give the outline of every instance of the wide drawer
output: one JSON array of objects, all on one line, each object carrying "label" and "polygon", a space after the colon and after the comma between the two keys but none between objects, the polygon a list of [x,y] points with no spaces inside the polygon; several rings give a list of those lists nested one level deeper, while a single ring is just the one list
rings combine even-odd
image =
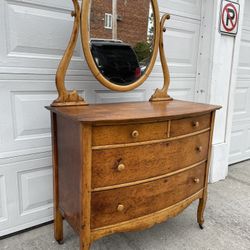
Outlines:
[{"label": "wide drawer", "polygon": [[141,124],[118,125],[110,126],[99,126],[93,127],[93,131],[92,144],[95,146],[109,145],[118,144],[131,143],[144,141],[164,139],[168,137],[169,126],[169,122],[168,121],[164,122],[161,122]]},{"label": "wide drawer", "polygon": [[198,116],[190,118],[181,119],[177,120],[173,120],[171,121],[170,132],[170,137],[175,137],[187,134],[193,133],[209,128],[211,124],[211,113],[200,116]]},{"label": "wide drawer", "polygon": [[169,173],[189,166],[207,159],[209,140],[209,131],[198,135],[162,143],[158,143],[146,145],[107,149],[97,150],[93,150],[92,157],[92,188],[95,188],[108,186],[137,181]]},{"label": "wide drawer", "polygon": [[194,194],[203,188],[205,180],[205,163],[187,171],[165,178],[160,179],[156,181],[150,182],[144,184],[105,191],[97,192],[92,193],[91,204],[91,228],[97,228],[106,226],[129,220],[156,212],[175,204],[185,199]]}]

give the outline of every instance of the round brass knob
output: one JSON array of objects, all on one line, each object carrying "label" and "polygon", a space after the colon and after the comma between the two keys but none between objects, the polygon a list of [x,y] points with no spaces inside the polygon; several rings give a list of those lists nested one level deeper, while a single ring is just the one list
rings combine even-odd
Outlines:
[{"label": "round brass knob", "polygon": [[198,178],[194,178],[194,183],[198,184],[200,181],[200,179]]},{"label": "round brass knob", "polygon": [[117,208],[118,213],[119,212],[122,212],[124,210],[124,206],[125,205],[119,204]]},{"label": "round brass knob", "polygon": [[201,124],[197,121],[194,121],[193,123],[193,127],[198,128],[200,125]]},{"label": "round brass knob", "polygon": [[203,148],[202,146],[199,146],[196,148],[198,152],[202,152]]},{"label": "round brass knob", "polygon": [[132,132],[132,137],[137,138],[139,136],[139,132],[136,130]]},{"label": "round brass knob", "polygon": [[117,168],[118,171],[121,172],[124,170],[125,170],[125,165],[123,164],[119,164]]}]

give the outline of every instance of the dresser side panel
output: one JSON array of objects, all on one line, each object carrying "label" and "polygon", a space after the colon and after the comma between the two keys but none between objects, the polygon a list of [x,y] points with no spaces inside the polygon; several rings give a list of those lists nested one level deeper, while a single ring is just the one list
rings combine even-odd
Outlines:
[{"label": "dresser side panel", "polygon": [[79,232],[80,228],[80,215],[81,211],[80,204],[80,179],[82,163],[81,124],[65,118],[58,115],[57,122],[57,130],[58,152],[58,165],[59,199],[59,207],[62,213],[67,220],[71,225],[75,231]]}]

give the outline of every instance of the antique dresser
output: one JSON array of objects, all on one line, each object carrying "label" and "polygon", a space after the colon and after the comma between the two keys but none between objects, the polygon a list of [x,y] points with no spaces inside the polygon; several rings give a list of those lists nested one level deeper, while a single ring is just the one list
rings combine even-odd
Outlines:
[{"label": "antique dresser", "polygon": [[213,129],[216,106],[180,101],[172,101],[170,102],[147,102],[94,105],[79,107],[51,107],[53,132],[54,168],[55,198],[56,214],[55,219],[57,240],[62,241],[62,218],[66,219],[76,232],[80,234],[83,244],[82,249],[88,249],[90,242],[108,234],[146,228],[163,221],[170,217],[175,216],[195,200],[200,199],[197,216],[198,223],[202,227],[204,221],[203,216],[207,195],[207,183],[209,167],[209,160]]},{"label": "antique dresser", "polygon": [[[160,17],[157,0],[113,1],[112,14],[107,17],[101,1],[89,0],[82,1],[82,9],[77,0],[72,0],[75,9],[72,13],[74,24],[70,41],[56,73],[56,85],[59,97],[47,108],[51,111],[53,154],[54,184],[54,230],[55,238],[59,243],[63,243],[63,218],[67,221],[80,237],[80,249],[89,250],[92,242],[97,239],[113,233],[144,229],[152,226],[178,214],[195,200],[199,199],[197,219],[199,225],[202,229],[204,220],[203,216],[207,198],[207,188],[211,147],[215,117],[215,113],[219,106],[174,100],[168,94],[170,76],[164,50],[163,41],[164,24],[170,17],[167,13]],[[107,104],[88,104],[75,90],[67,91],[65,84],[65,76],[76,46],[79,29],[81,29],[81,40],[86,61],[95,78],[106,87],[114,91],[130,91],[143,84],[152,71],[159,50],[163,73],[163,89],[156,89],[149,102],[138,102]],[[103,21],[110,28],[109,34],[102,27]],[[134,20],[138,25],[131,25]]]}]

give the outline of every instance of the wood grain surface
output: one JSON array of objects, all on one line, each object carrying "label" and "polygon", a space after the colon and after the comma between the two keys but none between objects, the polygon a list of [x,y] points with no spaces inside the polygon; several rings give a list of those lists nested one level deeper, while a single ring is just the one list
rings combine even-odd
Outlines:
[{"label": "wood grain surface", "polygon": [[76,232],[79,232],[80,226],[80,215],[81,211],[80,202],[80,193],[81,181],[80,177],[82,161],[81,143],[82,139],[81,128],[81,124],[72,121],[64,118],[58,115],[57,122],[57,130],[58,152],[58,178],[59,200],[59,206],[61,211],[63,211],[64,216],[71,225]]},{"label": "wood grain surface", "polygon": [[[132,147],[101,150],[93,150],[92,167],[92,188],[109,186],[129,182],[146,179],[152,177],[169,173],[188,166],[206,159],[208,150],[209,136],[209,132],[208,132],[195,136],[193,136],[182,139],[164,143],[152,144]],[[121,171],[117,169],[120,164],[124,164],[125,169]],[[202,147],[202,151],[198,151],[198,147]]]},{"label": "wood grain surface", "polygon": [[170,133],[170,137],[175,137],[191,133],[205,129],[210,127],[211,121],[211,113],[200,116],[196,116],[196,117],[182,119],[176,120],[171,121]]},{"label": "wood grain surface", "polygon": [[93,228],[91,232],[92,238],[91,236],[92,241],[96,240],[107,235],[122,232],[136,231],[146,229],[151,227],[157,224],[161,223],[165,221],[169,218],[177,216],[180,213],[186,208],[194,201],[202,197],[203,193],[203,190],[201,190],[196,193],[181,201],[171,206],[157,212],[140,217],[131,220],[100,228],[94,229]]},{"label": "wood grain surface", "polygon": [[[134,186],[118,189],[92,193],[91,206],[92,210],[91,217],[91,227],[92,229],[114,224],[156,212],[170,206],[183,200],[202,189],[204,185],[205,175],[205,163],[192,169],[170,177],[161,179],[156,181]],[[118,211],[118,206],[123,205],[125,209],[122,211]],[[195,178],[199,178],[199,183],[195,183]]]},{"label": "wood grain surface", "polygon": [[[110,145],[114,144],[131,143],[145,141],[150,140],[154,140],[168,138],[168,133],[169,125],[168,127],[169,122],[167,121],[165,122],[160,122],[141,124],[120,125],[106,126],[97,126],[93,128],[93,146]],[[137,136],[132,135],[134,132],[138,132]]]},{"label": "wood grain surface", "polygon": [[130,122],[135,123],[149,121],[155,122],[164,120],[177,119],[193,116],[197,116],[200,114],[210,113],[211,111],[222,108],[219,106],[204,104],[182,101],[172,100],[174,101],[150,102],[119,103],[113,104],[101,104],[85,106],[69,107],[46,107],[50,110],[61,115],[69,118],[74,120],[91,123],[98,124],[109,124],[126,123]]}]

